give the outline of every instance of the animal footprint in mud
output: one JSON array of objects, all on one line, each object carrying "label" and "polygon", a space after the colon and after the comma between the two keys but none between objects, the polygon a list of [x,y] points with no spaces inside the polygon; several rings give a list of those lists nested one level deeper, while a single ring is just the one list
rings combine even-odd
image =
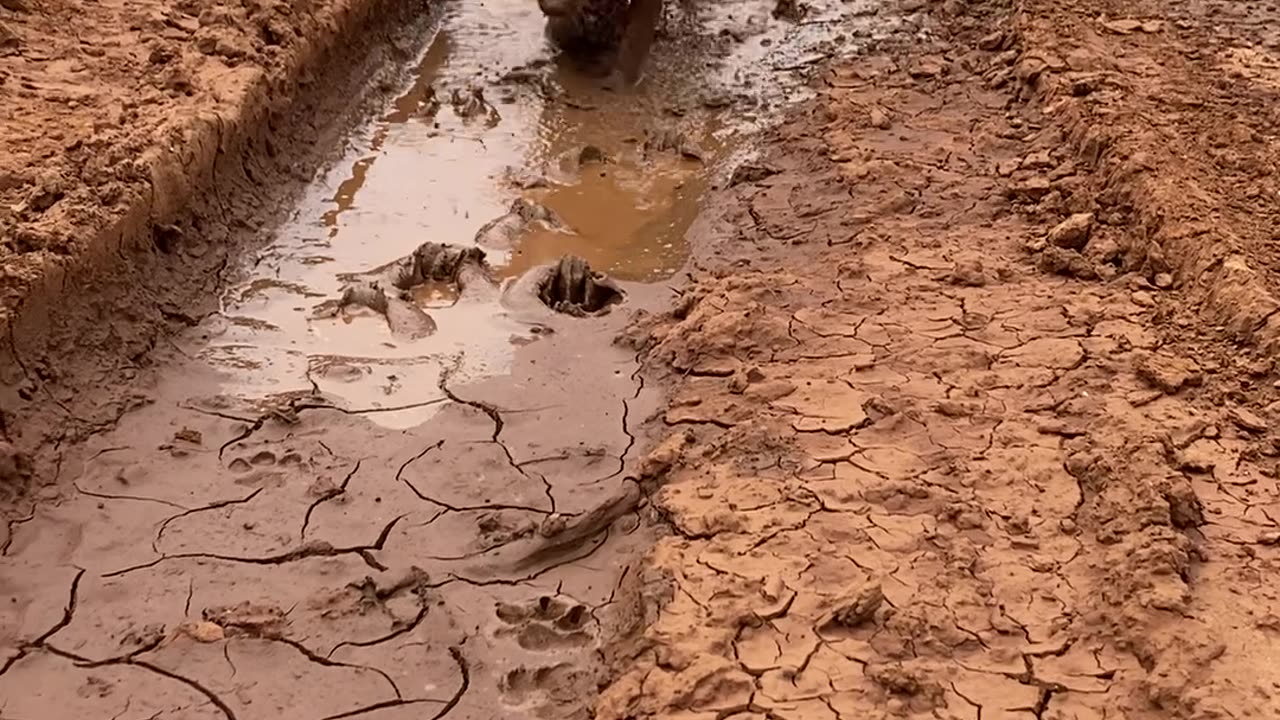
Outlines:
[{"label": "animal footprint in mud", "polygon": [[277,455],[274,451],[264,449],[250,455],[235,456],[228,465],[229,469],[237,473],[244,473],[256,468],[272,467],[278,465],[296,465],[301,464],[302,458],[300,454],[294,451],[287,451],[282,455]]},{"label": "animal footprint in mud", "polygon": [[562,708],[578,703],[597,687],[592,673],[569,663],[558,663],[547,667],[530,668],[522,666],[506,672],[501,681],[500,687],[504,698],[509,704],[517,706],[525,705],[534,700],[541,700],[538,716],[544,717],[568,714],[553,712],[557,707]]},{"label": "animal footprint in mud", "polygon": [[595,315],[607,312],[611,306],[624,300],[624,293],[620,286],[603,273],[593,271],[588,263],[580,257],[570,255],[564,257],[555,265],[545,268],[537,283],[538,296],[543,303],[554,311],[577,316]]},{"label": "animal footprint in mud", "polygon": [[495,634],[500,637],[513,637],[524,650],[550,652],[582,648],[592,643],[593,637],[586,627],[593,619],[587,606],[548,596],[543,596],[532,602],[516,604],[498,603],[495,614],[504,626],[498,629]]}]

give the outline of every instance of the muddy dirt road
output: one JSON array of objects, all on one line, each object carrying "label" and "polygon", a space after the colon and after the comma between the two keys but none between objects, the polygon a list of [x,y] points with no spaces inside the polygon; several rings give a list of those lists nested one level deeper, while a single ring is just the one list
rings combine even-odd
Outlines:
[{"label": "muddy dirt road", "polygon": [[[416,46],[410,82],[312,183],[263,248],[236,267],[214,313],[152,353],[161,371],[130,412],[83,443],[56,446],[52,473],[7,523],[0,591],[0,717],[371,717],[822,718],[1197,720],[1276,717],[1279,507],[1273,255],[1276,11],[1227,3],[1108,5],[1103,2],[741,3],[672,8],[645,85],[626,93],[551,60],[531,5],[448,4]],[[437,330],[414,340],[375,311],[314,312],[359,275],[407,254],[425,240],[483,247],[501,292],[429,283],[415,297]],[[559,315],[517,289],[530,270],[565,253],[579,254],[623,283],[626,301],[598,318]],[[505,215],[517,198],[551,208],[564,227]]]}]

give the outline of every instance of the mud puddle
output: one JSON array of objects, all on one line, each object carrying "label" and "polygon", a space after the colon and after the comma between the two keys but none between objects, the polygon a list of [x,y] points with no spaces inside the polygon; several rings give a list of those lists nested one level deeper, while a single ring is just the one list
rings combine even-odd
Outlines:
[{"label": "mud puddle", "polygon": [[[13,716],[69,717],[581,717],[603,679],[605,644],[617,628],[636,621],[624,600],[631,563],[652,540],[638,518],[632,467],[646,442],[636,428],[657,407],[657,388],[644,386],[635,357],[608,342],[626,323],[626,311],[586,319],[552,313],[520,284],[532,268],[574,252],[624,284],[626,310],[664,301],[660,288],[685,262],[684,234],[699,212],[700,194],[749,149],[740,138],[802,92],[804,71],[877,20],[855,4],[815,5],[800,23],[774,19],[770,2],[745,1],[671,8],[645,82],[635,90],[607,90],[601,80],[558,63],[543,39],[536,3],[447,4],[403,93],[352,143],[345,159],[316,180],[294,214],[223,297],[223,312],[175,343],[181,352],[141,408],[63,459],[60,472],[67,493],[15,526],[7,548],[0,700]],[[414,301],[434,321],[436,332],[413,340],[393,333],[386,317],[362,309],[317,318],[316,307],[341,295],[351,278],[404,257],[424,242],[483,247],[497,282],[414,287]],[[547,206],[564,222],[561,228],[497,221],[520,199]]]},{"label": "mud puddle", "polygon": [[[378,121],[352,143],[347,159],[318,179],[293,218],[257,259],[246,281],[226,293],[224,312],[190,350],[227,374],[227,391],[246,398],[318,389],[356,408],[387,410],[431,401],[443,366],[454,367],[459,377],[477,378],[506,372],[515,347],[529,339],[536,324],[491,302],[458,302],[456,288],[433,286],[415,288],[415,299],[437,324],[433,336],[416,342],[395,337],[375,312],[344,312],[337,320],[311,318],[314,305],[342,293],[346,274],[383,266],[427,241],[483,247],[500,280],[508,280],[566,254],[577,254],[622,282],[651,283],[669,278],[685,261],[684,234],[697,212],[699,198],[744,133],[804,90],[801,71],[832,52],[841,36],[875,26],[867,8],[836,3],[827,12],[812,6],[799,24],[774,20],[767,2],[736,2],[707,7],[670,7],[662,29],[667,37],[638,89],[616,89],[555,56],[543,37],[541,16],[534,3],[462,4],[446,6],[407,87]],[[500,220],[518,197],[544,205],[564,220],[560,228]],[[423,421],[435,410],[431,407],[377,414],[380,421],[404,428]]]}]

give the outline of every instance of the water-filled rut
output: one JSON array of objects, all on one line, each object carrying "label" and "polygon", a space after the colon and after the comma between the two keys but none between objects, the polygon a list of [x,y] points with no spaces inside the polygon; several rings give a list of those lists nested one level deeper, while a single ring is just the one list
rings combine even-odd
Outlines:
[{"label": "water-filled rut", "polygon": [[[645,444],[639,425],[655,408],[659,389],[645,386],[633,355],[610,344],[631,310],[665,303],[663,287],[686,262],[685,239],[706,188],[724,180],[752,130],[804,91],[804,72],[855,36],[871,34],[875,21],[859,3],[815,3],[801,23],[773,18],[771,2],[736,0],[705,7],[672,4],[641,86],[622,89],[556,56],[545,40],[536,2],[445,3],[392,102],[349,140],[340,160],[316,177],[293,212],[223,292],[220,311],[175,341],[163,380],[115,428],[68,452],[59,472],[69,490],[14,526],[6,555],[5,651],[0,657],[0,708],[16,717],[453,717],[580,716],[606,672],[600,654],[613,629],[631,622],[620,590],[653,531],[640,522],[632,467]],[[360,277],[411,254],[425,242],[484,250],[485,267],[466,282],[416,282],[403,302],[429,317],[435,331],[410,338],[379,313],[356,304],[325,313]],[[620,285],[626,299],[606,314],[582,317],[553,312],[521,280],[565,255],[580,256]],[[555,221],[530,221],[527,208],[544,208]]]}]

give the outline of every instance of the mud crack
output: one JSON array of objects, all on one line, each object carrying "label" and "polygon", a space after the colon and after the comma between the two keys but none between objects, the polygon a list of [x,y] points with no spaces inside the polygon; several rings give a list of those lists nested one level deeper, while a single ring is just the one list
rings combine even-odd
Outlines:
[{"label": "mud crack", "polygon": [[[440,440],[426,448],[403,463],[397,471],[395,479],[410,489],[419,499],[436,505],[448,512],[462,512],[488,510],[514,510],[525,511],[544,515],[554,513],[554,503],[551,510],[529,506],[499,503],[487,503],[476,505],[454,505],[427,494],[403,476],[408,467],[417,461],[442,448],[445,444],[445,440]],[[519,470],[526,478],[531,476],[523,470]],[[508,451],[505,455],[510,463],[511,459]],[[546,480],[542,476],[538,476],[546,485]]]},{"label": "mud crack", "polygon": [[356,554],[369,566],[380,571],[387,570],[372,556],[371,551],[381,551],[393,528],[406,516],[402,515],[390,521],[382,530],[373,544],[348,547],[335,547],[326,541],[312,541],[290,550],[278,554],[255,558],[209,553],[182,553],[163,556],[152,561],[116,570],[102,574],[104,578],[119,577],[156,566],[167,561],[183,559],[205,559],[236,563],[267,565],[278,565],[316,557],[331,557]]},{"label": "mud crack", "polygon": [[183,512],[168,518],[160,525],[152,542],[152,549],[158,554],[163,555],[159,548],[163,536],[167,528],[171,523],[194,514],[216,510],[234,505],[245,504],[251,501],[264,490],[260,487],[255,489],[243,498],[220,501],[197,508],[187,509]]},{"label": "mud crack", "polygon": [[459,646],[450,646],[449,651],[451,657],[457,665],[460,677],[459,687],[448,700],[426,698],[410,700],[399,699],[380,702],[335,715],[327,716],[321,720],[344,720],[370,714],[381,710],[428,704],[443,704],[442,708],[428,720],[440,720],[456,708],[470,687],[470,666]]},{"label": "mud crack", "polygon": [[339,486],[326,488],[316,500],[309,505],[304,515],[304,520],[299,535],[300,540],[305,540],[313,512],[322,504],[345,494],[351,480],[361,467],[362,460],[357,460],[352,469],[348,472]]},{"label": "mud crack", "polygon": [[229,720],[237,720],[237,716],[228,704],[216,694],[197,681],[156,665],[150,662],[130,656],[99,662],[50,646],[44,646],[50,653],[65,658],[80,666],[92,667],[111,666],[125,666],[139,668],[185,685],[204,697]]},{"label": "mud crack", "polygon": [[47,641],[70,624],[76,611],[78,600],[78,593],[80,582],[87,571],[79,568],[71,583],[68,601],[64,608],[62,617],[48,630],[33,640],[20,645],[16,654],[7,660],[0,668],[0,675],[4,674],[16,663],[28,655],[32,650],[47,649]]},{"label": "mud crack", "polygon": [[[460,357],[453,365],[442,371],[437,387],[452,401],[479,410],[488,416],[495,426],[490,440],[501,448],[509,465],[524,477],[531,477],[528,473],[515,459],[509,448],[500,438],[505,425],[500,409],[488,403],[463,398],[457,395],[448,385],[449,381],[462,365]],[[555,513],[557,507],[551,485],[544,476],[538,475],[538,479],[543,483],[550,506],[550,512]],[[417,495],[417,489],[410,486]]]}]

